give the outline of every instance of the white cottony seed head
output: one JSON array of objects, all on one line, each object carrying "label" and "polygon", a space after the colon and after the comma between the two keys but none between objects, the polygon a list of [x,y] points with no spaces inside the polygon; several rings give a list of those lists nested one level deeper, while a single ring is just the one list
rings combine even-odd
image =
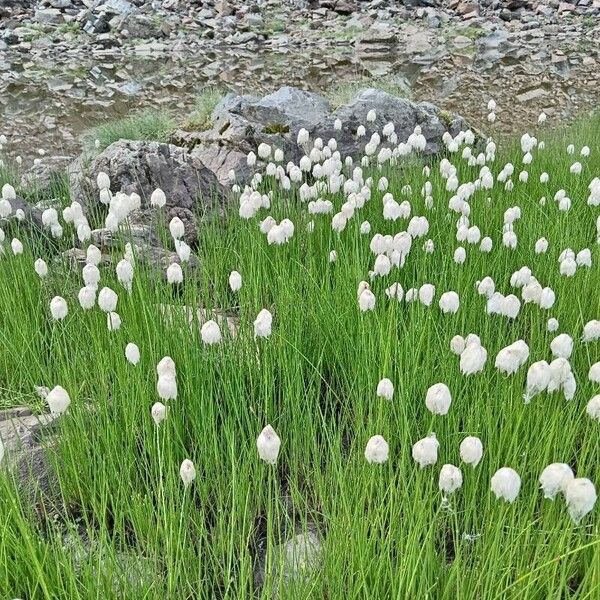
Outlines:
[{"label": "white cottony seed head", "polygon": [[208,320],[202,325],[201,332],[201,337],[203,342],[208,345],[219,343],[221,340],[221,332],[219,326],[217,322],[213,320]]},{"label": "white cottony seed head", "polygon": [[389,446],[385,439],[380,435],[375,435],[370,438],[367,443],[364,454],[367,461],[372,464],[382,464],[388,460],[389,452]]},{"label": "white cottony seed head", "polygon": [[451,396],[450,391],[446,384],[442,383],[436,383],[427,390],[425,402],[426,406],[433,414],[444,415],[448,412],[451,402]]},{"label": "white cottony seed head", "polygon": [[242,286],[242,278],[239,272],[235,271],[230,272],[229,279],[229,284],[230,288],[234,293],[240,290]]},{"label": "white cottony seed head", "polygon": [[266,309],[262,309],[259,313],[254,322],[254,331],[255,337],[270,337],[272,330],[272,314]]},{"label": "white cottony seed head", "polygon": [[171,220],[169,224],[169,230],[174,240],[178,240],[184,236],[185,232],[185,227],[183,221],[179,217],[175,216]]},{"label": "white cottony seed head", "polygon": [[134,343],[131,342],[126,345],[125,354],[126,358],[131,364],[136,365],[140,362],[140,351],[138,346]]},{"label": "white cottony seed head", "polygon": [[379,382],[377,386],[377,397],[384,398],[388,400],[392,400],[393,395],[394,391],[394,386],[390,379],[386,378],[382,378]]},{"label": "white cottony seed head", "polygon": [[434,433],[431,435],[420,440],[415,443],[412,448],[412,457],[419,465],[421,469],[434,464],[437,462],[437,458],[439,443]]},{"label": "white cottony seed head", "polygon": [[562,463],[552,463],[545,468],[541,474],[539,481],[541,487],[544,493],[544,497],[552,501],[559,492],[564,493],[569,482],[575,478],[569,465]]},{"label": "white cottony seed head", "polygon": [[592,397],[588,403],[586,407],[586,412],[589,417],[598,421],[600,421],[600,394],[599,394]]},{"label": "white cottony seed head", "polygon": [[112,312],[116,310],[118,299],[118,295],[111,288],[105,287],[100,290],[98,297],[98,305],[101,310],[105,312]]},{"label": "white cottony seed head", "polygon": [[68,308],[67,303],[65,299],[59,296],[55,296],[50,303],[50,309],[52,317],[56,320],[63,320],[67,316],[68,312]]},{"label": "white cottony seed head", "polygon": [[374,310],[376,301],[374,294],[372,293],[370,289],[364,289],[360,294],[358,298],[359,307],[362,312]]},{"label": "white cottony seed head", "polygon": [[588,373],[588,379],[593,382],[596,383],[600,383],[600,361],[591,365],[591,366]]},{"label": "white cottony seed head", "polygon": [[95,245],[91,244],[87,247],[86,256],[86,261],[88,264],[97,265],[100,263],[102,257],[101,252]]},{"label": "white cottony seed head", "polygon": [[50,409],[52,415],[59,416],[65,412],[70,404],[70,397],[66,390],[58,385],[49,391],[46,397],[46,401]]},{"label": "white cottony seed head", "polygon": [[454,492],[462,486],[463,478],[461,470],[457,467],[451,464],[446,464],[442,466],[439,477],[439,483],[438,483],[440,491],[449,494]]},{"label": "white cottony seed head", "polygon": [[34,262],[34,267],[35,271],[40,278],[45,278],[48,274],[48,267],[46,263],[43,259],[39,258]]},{"label": "white cottony seed head", "polygon": [[600,320],[592,320],[587,323],[584,327],[582,338],[582,342],[591,342],[600,339]]},{"label": "white cottony seed head", "polygon": [[23,254],[24,247],[23,246],[22,242],[18,239],[17,238],[13,238],[11,242],[11,249],[14,255],[18,255]]},{"label": "white cottony seed head", "polygon": [[181,463],[180,470],[180,476],[183,482],[185,489],[192,483],[196,476],[196,471],[193,463],[190,459],[186,459]]},{"label": "white cottony seed head", "polygon": [[564,358],[568,359],[571,355],[573,350],[573,339],[568,334],[562,333],[564,334],[560,334],[553,339],[550,345],[551,350],[554,357],[559,358]]},{"label": "white cottony seed head", "polygon": [[158,377],[157,386],[157,392],[159,396],[162,400],[172,400],[176,399],[177,395],[177,385],[176,381],[175,376],[169,375],[162,375]]},{"label": "white cottony seed head", "polygon": [[95,305],[96,299],[96,286],[85,286],[79,290],[78,294],[78,298],[80,305],[83,310],[90,310]]},{"label": "white cottony seed head", "polygon": [[150,206],[156,206],[160,208],[166,205],[166,196],[164,192],[159,187],[152,192],[150,200]]},{"label": "white cottony seed head", "polygon": [[588,478],[576,478],[568,482],[565,491],[565,497],[569,514],[576,525],[593,509],[597,499],[597,496],[594,484]]},{"label": "white cottony seed head", "polygon": [[257,448],[259,456],[265,463],[274,465],[277,460],[281,444],[281,440],[271,425],[267,425],[260,433],[256,441]]},{"label": "white cottony seed head", "polygon": [[468,436],[462,440],[459,449],[461,460],[475,468],[478,465],[482,458],[483,454],[483,445],[480,439],[474,436]]},{"label": "white cottony seed head", "polygon": [[521,480],[519,475],[514,469],[507,467],[502,467],[491,477],[491,489],[492,491],[498,499],[502,499],[510,503],[514,502],[519,493],[521,485]]},{"label": "white cottony seed head", "polygon": [[181,266],[177,263],[171,263],[168,267],[166,271],[167,282],[170,284],[178,284],[183,282],[183,272]]},{"label": "white cottony seed head", "polygon": [[160,402],[153,403],[151,410],[151,414],[152,418],[157,426],[159,426],[161,422],[165,420],[167,413],[167,409],[165,405]]},{"label": "white cottony seed head", "polygon": [[157,365],[156,369],[158,376],[169,376],[176,377],[176,368],[174,360],[170,356],[166,356],[161,359]]}]

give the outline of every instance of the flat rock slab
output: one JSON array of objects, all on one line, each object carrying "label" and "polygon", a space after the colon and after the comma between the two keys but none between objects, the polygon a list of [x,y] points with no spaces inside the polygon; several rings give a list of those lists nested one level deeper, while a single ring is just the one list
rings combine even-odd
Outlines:
[{"label": "flat rock slab", "polygon": [[24,448],[31,447],[37,445],[40,438],[42,428],[48,425],[54,421],[55,417],[49,414],[33,415],[30,409],[26,407],[16,407],[16,408],[3,411],[0,412],[0,437],[7,453]]}]

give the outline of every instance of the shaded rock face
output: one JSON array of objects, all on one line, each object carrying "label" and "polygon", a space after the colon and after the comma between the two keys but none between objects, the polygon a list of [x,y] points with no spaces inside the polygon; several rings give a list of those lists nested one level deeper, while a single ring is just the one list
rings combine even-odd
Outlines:
[{"label": "shaded rock face", "polygon": [[130,223],[149,223],[151,219],[149,208],[151,193],[158,188],[164,190],[167,200],[165,216],[167,221],[176,215],[185,223],[187,242],[192,243],[196,241],[196,216],[221,208],[225,200],[225,191],[214,175],[204,164],[198,155],[192,155],[182,148],[166,143],[121,140],[114,143],[93,159],[89,165],[85,165],[83,159],[78,159],[69,168],[69,176],[73,200],[79,201],[86,210],[99,205],[96,178],[99,172],[107,172],[111,181],[111,192],[138,193],[142,201],[142,209],[130,216]]},{"label": "shaded rock face", "polygon": [[[247,181],[252,172],[246,165],[246,153],[256,150],[262,142],[284,149],[285,160],[298,161],[303,153],[296,143],[298,131],[303,127],[308,130],[312,138],[321,137],[325,142],[335,136],[342,156],[359,156],[372,132],[393,121],[399,141],[405,141],[418,124],[427,140],[426,155],[439,151],[443,132],[448,131],[454,135],[468,124],[461,117],[445,113],[430,103],[417,103],[374,89],[364,89],[348,104],[333,111],[327,100],[316,94],[290,87],[283,87],[276,92],[263,97],[230,94],[223,99],[213,112],[213,128],[205,132],[175,132],[174,141],[191,149],[193,156],[201,158],[202,162],[213,171],[221,182],[227,182],[229,170],[234,169],[238,181]],[[366,114],[371,109],[376,109],[377,118],[374,124],[366,124]],[[356,132],[360,124],[367,125],[367,138],[357,139]],[[342,122],[342,131],[334,130],[334,122],[338,117]]]}]

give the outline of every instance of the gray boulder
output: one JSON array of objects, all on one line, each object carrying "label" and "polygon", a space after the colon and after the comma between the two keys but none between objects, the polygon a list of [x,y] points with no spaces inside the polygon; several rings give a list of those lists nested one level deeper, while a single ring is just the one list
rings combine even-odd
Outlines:
[{"label": "gray boulder", "polygon": [[96,178],[99,172],[107,172],[111,181],[111,192],[138,193],[142,200],[142,209],[130,217],[131,224],[148,224],[153,222],[149,205],[151,193],[159,187],[164,191],[167,199],[165,218],[167,222],[176,215],[184,222],[186,230],[186,241],[193,244],[196,240],[197,218],[221,210],[226,200],[226,191],[216,178],[212,171],[208,169],[198,155],[191,154],[183,148],[170,144],[154,142],[120,140],[112,144],[86,165],[83,157],[70,164],[69,173],[72,199],[81,203],[88,214],[99,208]]},{"label": "gray boulder", "polygon": [[34,21],[45,24],[59,24],[64,22],[64,18],[60,10],[56,8],[41,8],[36,10],[34,16]]},{"label": "gray boulder", "polygon": [[6,455],[4,460],[0,460],[0,468],[8,468],[14,476],[25,499],[33,505],[37,506],[42,504],[49,508],[55,503],[60,492],[57,480],[48,455],[53,446],[55,430],[54,423],[55,417],[49,414],[33,415],[27,407],[18,407],[13,409],[0,411],[0,439]]},{"label": "gray boulder", "polygon": [[7,221],[15,221],[17,211],[22,211],[25,214],[22,225],[34,230],[40,230],[43,228],[42,221],[42,209],[19,196],[10,201],[12,208],[12,212]]},{"label": "gray boulder", "polygon": [[129,14],[137,11],[137,9],[135,5],[125,0],[97,0],[93,6],[93,10],[117,15]]},{"label": "gray boulder", "polygon": [[[312,138],[321,137],[325,142],[332,137],[336,137],[341,155],[355,157],[361,153],[368,138],[357,139],[356,132],[359,125],[368,125],[367,134],[380,129],[388,122],[394,122],[399,141],[405,141],[416,125],[420,125],[427,140],[426,155],[440,151],[442,135],[448,130],[454,135],[469,126],[461,116],[446,113],[428,102],[417,103],[371,88],[360,91],[351,102],[335,110],[326,99],[316,94],[290,87],[284,87],[264,97],[228,94],[216,107],[212,116],[213,128],[204,132],[191,132],[179,131],[174,134],[173,141],[191,150],[193,156],[200,157],[205,165],[213,171],[221,182],[226,183],[230,169],[235,169],[237,179],[244,182],[251,174],[246,164],[246,155],[262,142],[284,149],[285,160],[299,160],[304,151],[296,144],[298,131],[303,127],[308,130]],[[378,114],[375,123],[366,124],[366,115],[371,108]],[[334,122],[338,117],[342,122],[342,131],[334,131]]]},{"label": "gray boulder", "polygon": [[255,566],[254,578],[256,586],[260,588],[270,583],[274,599],[279,596],[277,587],[280,581],[287,587],[292,586],[298,586],[298,590],[309,581],[312,576],[321,569],[324,561],[321,537],[313,530],[297,533],[275,548],[273,563],[269,572],[266,568],[266,548],[262,548]]},{"label": "gray boulder", "polygon": [[33,165],[22,175],[20,183],[22,188],[26,189],[31,195],[40,197],[52,195],[52,192],[60,186],[67,170],[68,165],[72,161],[72,157],[64,156],[58,156],[52,157],[48,156]]}]

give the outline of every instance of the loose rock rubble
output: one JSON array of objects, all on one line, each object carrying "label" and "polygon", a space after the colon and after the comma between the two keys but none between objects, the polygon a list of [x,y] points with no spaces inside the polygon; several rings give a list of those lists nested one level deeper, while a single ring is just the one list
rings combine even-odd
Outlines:
[{"label": "loose rock rubble", "polygon": [[508,91],[519,101],[499,116],[495,126],[500,132],[514,129],[516,123],[534,118],[542,110],[559,121],[595,106],[599,78],[600,0],[558,1],[486,0],[482,2],[421,0],[407,2],[340,0],[257,0],[249,3],[238,0],[147,1],[137,0],[0,0],[0,105],[10,139],[3,151],[13,157],[20,153],[30,163],[36,150],[30,140],[54,154],[74,156],[81,150],[80,134],[90,126],[144,107],[161,108],[180,115],[189,110],[204,86],[265,93],[284,83],[324,92],[334,83],[355,82],[357,74],[406,82],[414,99],[432,101],[447,110],[465,115],[474,123],[483,123],[482,102],[494,96],[500,108],[509,105]]}]

